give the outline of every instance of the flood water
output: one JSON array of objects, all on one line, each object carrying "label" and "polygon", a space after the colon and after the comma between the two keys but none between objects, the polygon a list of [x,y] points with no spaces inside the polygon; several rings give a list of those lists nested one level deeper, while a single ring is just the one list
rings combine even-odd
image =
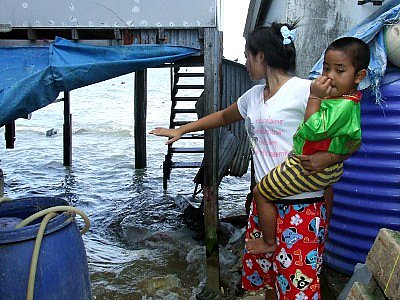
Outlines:
[{"label": "flood water", "polygon": [[[194,299],[205,283],[205,248],[202,240],[194,239],[199,234],[187,226],[176,200],[181,197],[191,195],[194,189],[193,179],[197,170],[189,169],[173,169],[166,192],[162,187],[162,164],[167,148],[164,144],[165,139],[147,135],[147,169],[134,170],[134,121],[133,117],[134,73],[70,92],[73,130],[73,155],[71,167],[63,167],[63,102],[55,103],[33,113],[31,120],[17,120],[15,149],[5,149],[4,137],[0,141],[0,168],[5,172],[5,195],[12,198],[35,196],[60,196],[86,213],[91,222],[90,231],[83,236],[88,259],[94,299]],[[169,69],[150,69],[148,73],[148,103],[147,130],[159,126],[168,127],[170,104],[170,86]],[[219,191],[219,204],[221,217],[243,214],[245,198],[249,188],[250,177],[248,173],[242,178],[224,178]],[[233,264],[237,257],[221,248],[221,264]],[[58,132],[52,137],[46,136],[46,131],[53,128]],[[0,128],[0,135],[4,136],[4,128]],[[84,223],[78,219],[78,224]]]}]

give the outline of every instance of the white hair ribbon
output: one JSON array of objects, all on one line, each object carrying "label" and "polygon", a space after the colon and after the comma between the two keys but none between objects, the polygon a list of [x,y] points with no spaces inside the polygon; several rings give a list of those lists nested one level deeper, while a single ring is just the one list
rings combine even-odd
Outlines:
[{"label": "white hair ribbon", "polygon": [[282,26],[280,30],[281,33],[283,37],[283,44],[285,45],[289,44],[293,41],[295,40],[296,29],[290,30],[289,30],[287,26]]}]

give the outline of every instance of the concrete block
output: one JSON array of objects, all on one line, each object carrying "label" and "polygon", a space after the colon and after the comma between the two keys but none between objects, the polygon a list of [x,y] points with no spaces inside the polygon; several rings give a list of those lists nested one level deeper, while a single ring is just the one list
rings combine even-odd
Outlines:
[{"label": "concrete block", "polygon": [[371,248],[366,259],[366,264],[377,282],[387,298],[391,300],[400,300],[400,232],[382,228],[379,232],[372,247]]},{"label": "concrete block", "polygon": [[360,263],[355,266],[353,274],[337,298],[337,300],[345,300],[355,282],[361,283],[366,286],[368,286],[371,281],[372,277],[372,273],[370,272],[365,264],[360,264]]},{"label": "concrete block", "polygon": [[372,277],[368,285],[366,285],[369,295],[371,295],[374,300],[387,300],[382,290],[379,285],[373,277]]},{"label": "concrete block", "polygon": [[346,300],[374,300],[370,294],[368,292],[366,288],[362,283],[356,282],[355,282],[349,292],[347,296]]}]

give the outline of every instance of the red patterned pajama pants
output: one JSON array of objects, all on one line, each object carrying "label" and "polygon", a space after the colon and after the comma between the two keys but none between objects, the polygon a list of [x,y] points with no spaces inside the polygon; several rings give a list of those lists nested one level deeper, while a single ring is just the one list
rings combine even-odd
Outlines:
[{"label": "red patterned pajama pants", "polygon": [[[278,299],[285,300],[315,300],[320,299],[320,288],[319,275],[322,264],[322,258],[325,235],[326,208],[325,201],[311,204],[276,204],[278,214],[276,239],[277,237],[277,251],[272,254],[254,254],[244,253],[243,260],[242,287],[247,290],[255,290],[276,288]],[[261,238],[261,230],[259,226],[256,206],[253,199],[245,237],[249,239]]]}]

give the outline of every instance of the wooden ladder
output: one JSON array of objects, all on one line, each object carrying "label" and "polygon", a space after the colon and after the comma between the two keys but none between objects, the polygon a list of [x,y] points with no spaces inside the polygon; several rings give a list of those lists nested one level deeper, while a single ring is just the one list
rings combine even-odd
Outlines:
[{"label": "wooden ladder", "polygon": [[[204,72],[192,72],[187,70],[187,68],[180,68],[176,67],[171,69],[171,103],[170,124],[169,128],[176,128],[193,121],[197,120],[197,112],[195,106],[201,95],[204,90]],[[167,184],[171,174],[171,170],[175,168],[200,168],[204,150],[203,142],[201,146],[187,146],[181,147],[175,146],[173,143],[168,145],[167,153],[163,164],[163,188],[167,190]],[[173,157],[176,158],[178,154],[199,154],[199,159],[195,161],[186,161],[182,160],[178,161],[172,161]],[[181,140],[204,140],[204,133],[193,133],[182,136]],[[181,78],[184,81],[189,81],[189,83],[179,82]],[[191,81],[195,81],[195,84],[190,83]]]}]

